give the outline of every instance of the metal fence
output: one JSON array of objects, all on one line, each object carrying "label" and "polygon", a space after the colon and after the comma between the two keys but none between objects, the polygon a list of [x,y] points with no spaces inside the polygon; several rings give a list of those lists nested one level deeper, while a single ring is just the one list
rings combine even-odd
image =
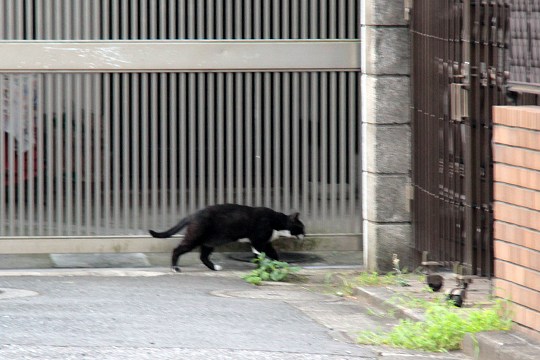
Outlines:
[{"label": "metal fence", "polygon": [[[414,188],[413,219],[416,247],[419,253],[428,250],[430,260],[461,263],[467,273],[488,276],[493,275],[492,200],[492,161],[491,152],[492,106],[504,104],[523,104],[538,103],[538,98],[527,90],[517,93],[508,91],[508,78],[518,78],[516,67],[520,60],[537,58],[529,52],[522,53],[523,46],[537,53],[540,47],[534,40],[539,32],[526,33],[538,25],[526,20],[538,5],[537,1],[414,0],[410,28],[413,55],[412,68],[413,96],[412,112],[413,142],[413,159],[412,180]],[[524,60],[523,73],[533,74],[536,62]],[[525,20],[525,29],[520,30],[524,22],[509,21],[520,17]],[[521,35],[529,41],[520,42]],[[509,34],[517,34],[513,39]]]},{"label": "metal fence", "polygon": [[[0,194],[0,237],[29,236],[96,236],[145,234],[149,227],[165,228],[190,212],[209,204],[227,202],[267,206],[283,211],[300,210],[310,233],[360,235],[360,175],[359,77],[358,68],[308,69],[301,63],[310,59],[288,59],[294,66],[256,70],[257,58],[245,60],[247,70],[230,72],[221,68],[193,71],[170,68],[150,72],[133,70],[89,68],[87,42],[78,42],[79,53],[67,54],[44,66],[34,63],[21,71],[12,69],[0,75],[1,102],[0,171],[3,184]],[[86,39],[103,47],[131,45],[130,41],[155,40],[152,44],[177,45],[168,41],[175,39],[203,39],[198,45],[214,39],[317,39],[323,49],[341,38],[357,42],[359,1],[282,2],[234,1],[54,1],[19,1],[1,0],[0,5],[0,39],[13,41],[10,45],[30,44],[41,46],[44,39],[48,48]],[[71,56],[80,56],[79,68],[47,72],[47,66],[54,67]],[[288,53],[276,50],[276,63]],[[145,62],[153,62],[151,53],[141,54]],[[226,54],[229,49],[225,43],[218,54]],[[109,44],[108,40],[127,40]]]}]

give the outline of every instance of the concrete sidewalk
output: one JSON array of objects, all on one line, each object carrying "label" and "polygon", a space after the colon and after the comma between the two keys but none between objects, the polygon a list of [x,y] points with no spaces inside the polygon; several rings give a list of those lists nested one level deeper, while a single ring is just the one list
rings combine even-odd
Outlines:
[{"label": "concrete sidewalk", "polygon": [[[316,287],[323,285],[328,274],[339,272],[353,274],[361,270],[360,262],[361,254],[328,252],[305,255],[300,264],[304,267],[302,273],[307,283],[289,285],[255,288],[254,292],[244,292],[245,288],[254,289],[241,280],[241,276],[255,266],[248,262],[248,254],[215,253],[212,258],[224,267],[225,271],[219,272],[208,271],[200,262],[197,253],[186,254],[180,261],[184,272],[176,278],[168,271],[169,254],[69,255],[35,256],[0,256],[0,288],[14,288],[26,293],[36,291],[32,286],[17,286],[17,284],[32,284],[38,281],[55,283],[54,279],[83,279],[90,284],[99,283],[101,278],[141,278],[144,283],[153,284],[152,278],[167,279],[197,278],[192,285],[200,281],[216,284],[214,295],[229,298],[250,298],[283,300],[330,330],[332,337],[351,344],[355,342],[356,332],[362,330],[389,328],[400,318],[423,320],[423,312],[408,305],[389,301],[398,294],[419,297],[430,296],[423,289],[426,285],[419,280],[411,282],[411,287],[388,286],[380,287],[356,287],[357,301],[331,296],[334,301],[322,301],[304,296],[306,289],[312,293]],[[540,346],[513,332],[505,333],[484,333],[477,336],[478,348],[470,337],[464,341],[464,354],[474,358],[476,349],[480,350],[479,359],[494,359],[507,360],[536,359],[540,353]],[[486,278],[473,281],[467,294],[466,306],[482,306],[490,303],[490,282]],[[416,354],[421,357],[423,353],[373,347],[364,347],[375,350],[376,358],[391,359],[397,356]],[[396,319],[378,319],[369,314],[373,305],[396,314]],[[446,355],[432,355],[439,359],[461,359],[466,357],[459,352]],[[0,299],[14,295],[13,291],[0,293]],[[452,286],[452,281],[449,274],[445,282],[445,287]],[[166,293],[166,289],[159,288],[159,293]],[[222,287],[223,283],[236,285]],[[72,301],[79,301],[75,296]]]},{"label": "concrete sidewalk", "polygon": [[355,344],[358,330],[390,329],[398,319],[384,319],[370,315],[368,306],[362,301],[355,301],[316,289],[329,271],[311,268],[302,270],[302,276],[308,283],[272,283],[257,287],[247,283],[240,278],[253,268],[252,263],[227,261],[221,263],[226,270],[218,272],[210,271],[198,264],[184,264],[182,273],[177,274],[164,267],[128,268],[32,269],[0,270],[0,358],[13,360],[32,359],[62,360],[83,358],[104,360],[125,358],[138,359],[254,359],[305,359],[336,360],[340,359],[387,360],[404,360],[412,358],[438,360],[464,360],[468,358],[461,353],[435,354]]}]

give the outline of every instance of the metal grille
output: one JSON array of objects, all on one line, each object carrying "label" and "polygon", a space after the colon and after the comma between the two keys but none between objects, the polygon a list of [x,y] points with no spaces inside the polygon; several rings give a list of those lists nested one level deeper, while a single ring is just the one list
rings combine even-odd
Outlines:
[{"label": "metal grille", "polygon": [[507,4],[502,2],[416,0],[414,4],[411,31],[413,51],[413,177],[414,190],[413,219],[417,251],[428,251],[432,260],[462,263],[468,273],[491,276],[492,272],[492,167],[490,143],[491,139],[491,106],[506,103],[505,72],[507,21],[509,12]]},{"label": "metal grille", "polygon": [[209,204],[227,202],[267,206],[287,212],[292,209],[300,210],[311,233],[359,233],[359,133],[357,100],[359,96],[359,75],[355,72],[284,72],[276,73],[14,74],[0,76],[3,97],[0,107],[3,135],[0,139],[1,172],[4,183],[0,196],[0,236],[85,235],[144,234],[149,227],[167,227],[189,212]]},{"label": "metal grille", "polygon": [[537,86],[536,93],[540,93],[540,0],[520,0],[511,2],[509,26],[510,49],[509,56],[510,84],[525,84]]},{"label": "metal grille", "polygon": [[359,39],[358,25],[360,0],[321,1],[303,0],[276,0],[272,1],[246,0],[106,0],[99,1],[73,0],[1,0],[0,8],[0,39],[9,40],[99,40],[196,39]]},{"label": "metal grille", "polygon": [[[6,58],[15,59],[15,66],[0,68],[0,130],[0,172],[3,183],[0,192],[0,238],[12,237],[145,235],[148,228],[165,228],[196,209],[210,204],[228,202],[267,206],[285,212],[300,210],[310,233],[360,235],[360,175],[359,76],[354,48],[359,38],[359,0],[326,1],[107,0],[0,0],[0,38]],[[285,49],[295,44],[301,49],[315,49],[315,54],[338,48],[337,57],[347,57],[344,67],[329,56],[322,66],[312,65],[306,54],[292,55]],[[193,51],[198,57],[182,62],[164,62],[168,49]],[[277,50],[272,63],[257,61],[274,44]],[[31,47],[36,49],[38,62],[27,61],[21,53]],[[198,62],[207,54],[215,54],[219,61],[200,67]],[[129,48],[131,67],[127,66],[121,48]],[[163,57],[149,56],[158,44]],[[238,61],[242,66],[229,67],[228,61]],[[60,59],[68,65],[55,69]],[[308,39],[301,44],[293,39]],[[255,43],[244,39],[262,39]],[[207,42],[222,39],[231,41]]]}]

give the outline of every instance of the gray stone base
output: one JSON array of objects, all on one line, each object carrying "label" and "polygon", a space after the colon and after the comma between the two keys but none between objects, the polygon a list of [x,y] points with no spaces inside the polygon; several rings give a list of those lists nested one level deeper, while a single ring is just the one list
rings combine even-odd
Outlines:
[{"label": "gray stone base", "polygon": [[400,261],[400,269],[407,268],[410,270],[414,270],[413,248],[411,232],[412,228],[410,223],[405,223],[401,224],[397,223],[382,224],[384,223],[376,223],[364,220],[364,230],[366,233],[364,239],[364,260],[366,268],[371,271],[376,271],[385,272],[393,270],[392,257],[396,253]]}]

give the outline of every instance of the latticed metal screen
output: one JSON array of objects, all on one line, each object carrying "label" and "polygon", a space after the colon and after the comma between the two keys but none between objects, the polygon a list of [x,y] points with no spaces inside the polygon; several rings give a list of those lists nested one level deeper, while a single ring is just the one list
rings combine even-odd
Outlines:
[{"label": "latticed metal screen", "polygon": [[123,39],[128,40],[171,39],[359,39],[359,0],[342,0],[338,1],[320,0],[276,0],[270,1],[248,0],[108,0],[97,1],[76,0],[1,0],[0,5],[0,15],[2,39],[11,40],[74,40]]},{"label": "latticed metal screen", "polygon": [[493,237],[492,232],[493,208],[491,136],[492,126],[492,106],[510,104],[538,104],[537,90],[532,85],[537,81],[539,24],[538,17],[539,2],[535,0],[513,1],[439,0],[414,0],[411,27],[411,37],[413,52],[412,80],[413,84],[413,183],[414,187],[413,218],[416,246],[418,252],[427,251],[431,260],[461,263],[468,273],[489,276],[493,275]]},{"label": "latticed metal screen", "polygon": [[540,0],[518,0],[510,2],[509,31],[509,75],[511,84],[533,84],[540,87]]},{"label": "latticed metal screen", "polygon": [[[303,69],[301,58],[296,65],[287,70],[247,71],[226,72],[221,69],[195,72],[179,71],[169,68],[153,72],[129,71],[102,72],[98,67],[87,73],[85,69],[48,73],[45,68],[6,73],[0,76],[1,104],[0,171],[3,183],[0,199],[0,236],[97,236],[145,234],[148,228],[165,228],[190,212],[209,204],[227,202],[267,206],[283,211],[300,210],[310,233],[360,235],[359,170],[359,75],[356,68],[316,71]],[[112,46],[107,40],[158,40],[163,43],[173,39],[357,39],[358,1],[281,1],[269,2],[247,1],[16,1],[2,0],[0,4],[0,37],[8,40],[100,40],[99,45]],[[153,54],[146,52],[140,56],[151,62]],[[84,41],[80,61],[85,62]]]}]

